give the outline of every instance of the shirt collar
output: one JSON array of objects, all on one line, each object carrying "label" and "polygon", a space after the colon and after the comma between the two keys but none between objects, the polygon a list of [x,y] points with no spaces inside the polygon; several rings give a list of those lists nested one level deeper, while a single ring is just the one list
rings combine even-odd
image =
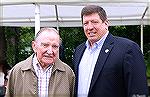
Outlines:
[{"label": "shirt collar", "polygon": [[[101,39],[94,43],[94,47],[97,47],[95,48],[100,47],[100,44],[101,46],[104,42],[109,32],[110,31],[106,32],[106,33]],[[87,40],[85,45],[86,45],[87,48],[90,49],[90,45],[88,40]]]},{"label": "shirt collar", "polygon": [[34,55],[33,58],[33,67],[36,68],[37,68],[37,64],[39,64],[38,60],[37,59],[36,55]]},{"label": "shirt collar", "polygon": [[[33,70],[34,66],[33,64],[37,64],[39,62],[37,61],[34,62],[34,60],[33,62],[35,54],[32,54],[31,56],[24,61],[23,62],[22,64],[25,64],[20,68],[23,70],[27,70],[32,69],[34,72],[34,68]],[[63,65],[67,65],[61,61],[61,60],[57,58],[52,70],[52,72],[56,71],[57,70],[61,71],[65,71],[65,66]],[[37,60],[36,58],[35,60]]]},{"label": "shirt collar", "polygon": [[[53,65],[49,65],[48,69],[49,68],[51,67],[49,66],[53,66],[52,72],[54,72],[56,70],[65,71],[63,64],[62,66],[63,62],[59,59],[57,58],[55,63]],[[35,69],[36,70],[40,67],[36,65],[40,63],[38,61],[36,55],[34,55],[33,60],[33,66]]]},{"label": "shirt collar", "polygon": [[[39,62],[36,56],[36,53],[33,57],[33,66],[36,71],[39,70],[37,69],[43,70],[42,67],[41,67]],[[49,66],[43,71],[46,71],[52,67],[54,65],[49,64]]]}]

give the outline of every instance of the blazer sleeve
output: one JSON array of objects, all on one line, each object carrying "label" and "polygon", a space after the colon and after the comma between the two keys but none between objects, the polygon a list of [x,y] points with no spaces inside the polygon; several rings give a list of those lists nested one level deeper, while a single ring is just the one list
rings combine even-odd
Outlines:
[{"label": "blazer sleeve", "polygon": [[147,83],[146,70],[146,64],[145,66],[143,55],[141,51],[139,46],[135,43],[132,43],[132,44],[128,46],[124,57],[123,67],[125,83],[125,87],[127,91],[128,97],[141,97],[137,95],[142,95],[142,97],[146,97],[148,94],[148,87]]}]

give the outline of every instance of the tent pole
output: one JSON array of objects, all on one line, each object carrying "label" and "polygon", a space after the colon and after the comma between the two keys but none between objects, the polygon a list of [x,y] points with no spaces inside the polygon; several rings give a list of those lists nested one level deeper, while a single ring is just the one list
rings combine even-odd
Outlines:
[{"label": "tent pole", "polygon": [[35,4],[35,36],[37,34],[40,29],[40,5],[39,4]]},{"label": "tent pole", "polygon": [[[59,33],[59,25],[58,12],[57,5],[55,5],[56,16],[57,26],[57,30]],[[61,51],[58,51],[58,55],[57,55],[59,59],[60,55],[59,52]]]},{"label": "tent pole", "polygon": [[143,22],[141,25],[141,50],[143,54]]},{"label": "tent pole", "polygon": [[141,18],[141,50],[143,54],[143,24],[144,20],[143,20],[146,13],[148,9],[148,6],[147,6]]},{"label": "tent pole", "polygon": [[57,29],[59,33],[59,25],[58,12],[57,5],[55,5],[56,17],[57,25]]}]

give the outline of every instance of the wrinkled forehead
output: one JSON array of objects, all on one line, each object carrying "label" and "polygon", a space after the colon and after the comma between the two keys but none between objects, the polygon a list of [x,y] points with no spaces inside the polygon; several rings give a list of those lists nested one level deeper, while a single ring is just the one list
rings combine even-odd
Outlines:
[{"label": "wrinkled forehead", "polygon": [[43,38],[44,40],[44,37],[50,37],[51,38],[56,37],[56,39],[59,39],[59,43],[61,46],[62,40],[60,36],[58,31],[54,28],[41,28],[40,30],[36,35],[34,41],[36,41]]},{"label": "wrinkled forehead", "polygon": [[48,38],[46,39],[50,38],[51,39],[52,38],[59,39],[59,35],[54,31],[48,31],[44,30],[46,31],[41,32],[39,35],[36,39],[39,39]]},{"label": "wrinkled forehead", "polygon": [[48,31],[44,30],[46,31],[41,32],[37,38],[34,40],[38,43],[47,43],[51,42],[52,44],[52,42],[57,44],[61,44],[61,42],[59,34],[58,34],[54,31]]},{"label": "wrinkled forehead", "polygon": [[48,33],[54,32],[59,35],[59,33],[56,29],[52,28],[41,28],[39,32],[36,34],[35,39],[41,34],[44,32],[50,32]]}]

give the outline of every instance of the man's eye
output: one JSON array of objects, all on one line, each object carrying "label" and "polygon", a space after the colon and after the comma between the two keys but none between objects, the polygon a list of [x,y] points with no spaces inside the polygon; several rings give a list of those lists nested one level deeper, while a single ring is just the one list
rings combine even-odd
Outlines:
[{"label": "man's eye", "polygon": [[52,45],[52,48],[57,49],[60,47],[57,45]]},{"label": "man's eye", "polygon": [[97,21],[92,21],[93,24],[97,24],[99,22]]},{"label": "man's eye", "polygon": [[42,43],[41,46],[46,47],[49,45],[47,44]]},{"label": "man's eye", "polygon": [[85,26],[89,23],[86,22],[82,24],[84,25]]}]

